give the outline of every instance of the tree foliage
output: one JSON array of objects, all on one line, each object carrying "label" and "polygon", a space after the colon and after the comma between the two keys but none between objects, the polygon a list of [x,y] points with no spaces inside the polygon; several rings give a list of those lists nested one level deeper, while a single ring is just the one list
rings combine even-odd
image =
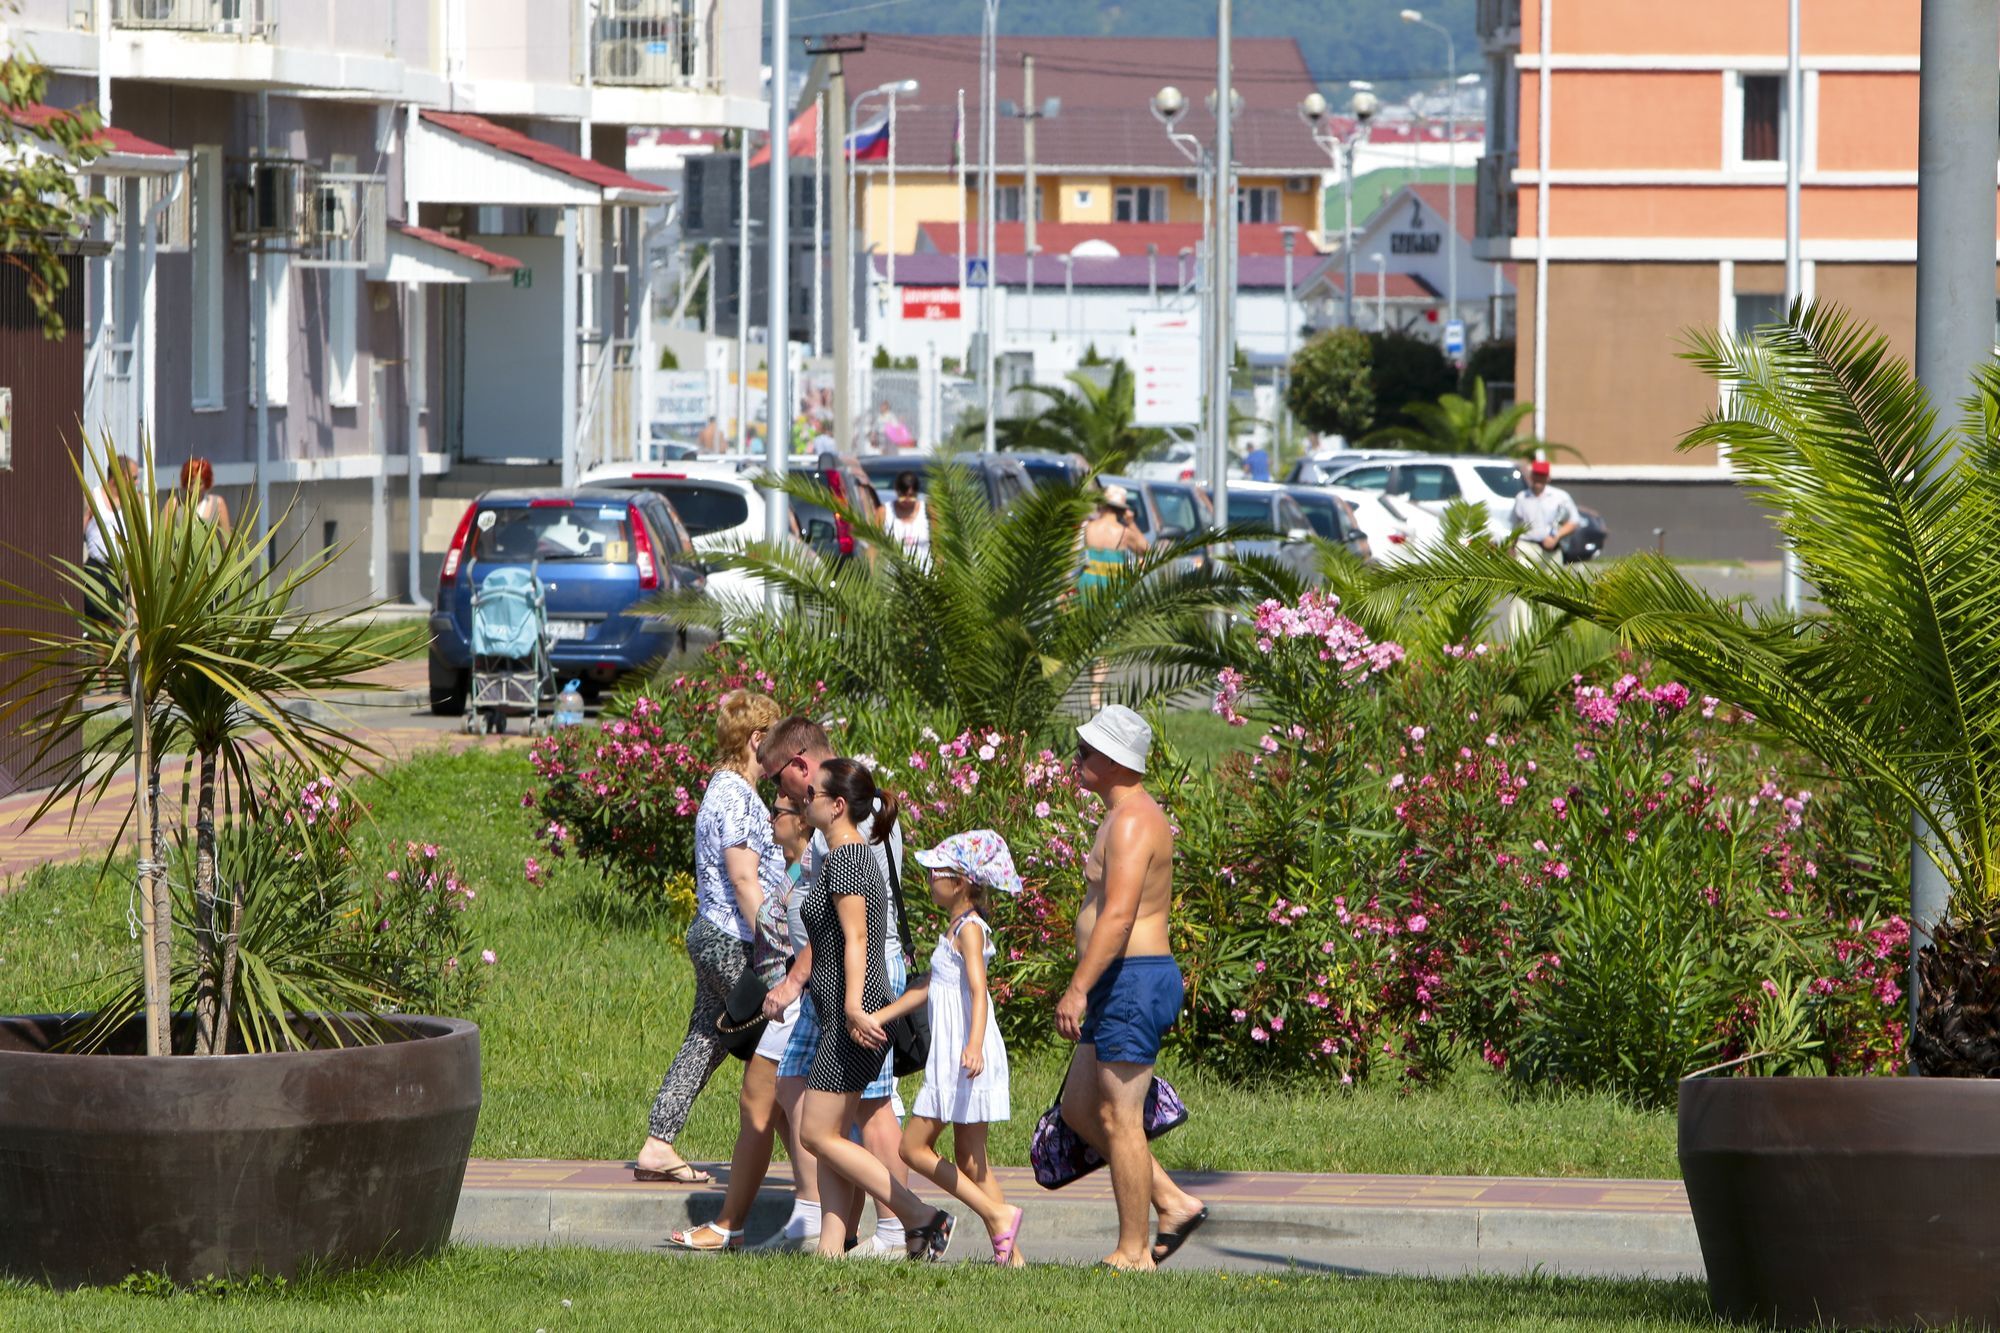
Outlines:
[{"label": "tree foliage", "polygon": [[1413,334],[1401,332],[1377,332],[1368,334],[1371,382],[1377,406],[1376,420],[1382,427],[1414,427],[1418,424],[1403,405],[1433,401],[1457,388],[1457,373],[1437,342]]},{"label": "tree foliage", "polygon": [[1111,364],[1108,379],[1101,385],[1093,374],[1073,371],[1067,378],[1073,390],[1033,384],[1025,387],[1045,400],[1045,407],[1031,416],[1001,420],[996,431],[1001,448],[1080,453],[1094,471],[1115,473],[1169,438],[1162,429],[1135,426],[1136,381],[1129,367],[1120,359]]},{"label": "tree foliage", "polygon": [[69,281],[63,253],[88,230],[94,220],[112,211],[110,200],[89,195],[80,172],[104,153],[100,120],[94,109],[48,114],[43,106],[48,73],[29,53],[17,48],[0,60],[0,165],[0,260],[25,275],[29,298],[48,338],[61,337],[66,327],[57,304]]},{"label": "tree foliage", "polygon": [[1316,434],[1338,434],[1350,440],[1357,439],[1374,423],[1377,400],[1371,372],[1371,355],[1367,336],[1354,329],[1338,328],[1317,335],[1296,352],[1288,377],[1286,402],[1295,420]]},{"label": "tree foliage", "polygon": [[1401,447],[1447,455],[1475,454],[1516,459],[1532,458],[1538,451],[1576,453],[1566,446],[1554,445],[1533,436],[1517,434],[1522,423],[1534,413],[1534,403],[1520,403],[1490,416],[1484,379],[1474,378],[1471,398],[1445,392],[1435,403],[1415,402],[1406,405],[1403,412],[1415,425],[1390,425],[1372,432],[1359,442],[1365,447]]}]

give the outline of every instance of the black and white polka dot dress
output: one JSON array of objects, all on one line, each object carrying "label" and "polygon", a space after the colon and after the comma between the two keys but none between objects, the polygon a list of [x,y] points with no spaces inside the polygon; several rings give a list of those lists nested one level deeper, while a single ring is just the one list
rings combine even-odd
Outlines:
[{"label": "black and white polka dot dress", "polygon": [[863,1092],[883,1070],[884,1051],[865,1048],[850,1038],[845,1020],[845,939],[835,906],[839,896],[858,895],[866,903],[868,948],[863,990],[864,1007],[872,1012],[890,1002],[880,941],[886,937],[887,888],[876,858],[866,844],[859,842],[833,849],[825,859],[817,881],[801,912],[814,954],[809,986],[820,1022],[820,1039],[807,1082],[808,1089],[848,1093]]}]

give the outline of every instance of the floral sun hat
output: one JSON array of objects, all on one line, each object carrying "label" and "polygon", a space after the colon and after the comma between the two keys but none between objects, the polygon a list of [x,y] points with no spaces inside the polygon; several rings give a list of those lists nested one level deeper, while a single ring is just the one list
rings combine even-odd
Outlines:
[{"label": "floral sun hat", "polygon": [[990,889],[1011,894],[1021,894],[1023,887],[1004,837],[991,830],[981,829],[951,836],[934,848],[915,852],[917,862],[928,869],[947,871]]}]

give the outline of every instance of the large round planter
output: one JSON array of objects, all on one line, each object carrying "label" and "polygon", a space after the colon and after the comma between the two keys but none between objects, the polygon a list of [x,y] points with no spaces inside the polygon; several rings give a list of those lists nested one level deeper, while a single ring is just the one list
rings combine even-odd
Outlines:
[{"label": "large round planter", "polygon": [[1679,1089],[1679,1156],[1715,1309],[1725,1317],[1790,1327],[1829,1323],[1862,1328],[2000,1324],[2000,1082],[1954,1079],[1853,1077],[1685,1079]]},{"label": "large round planter", "polygon": [[286,1053],[208,1057],[50,1053],[72,1027],[70,1019],[0,1016],[0,1273],[67,1286],[116,1282],[133,1272],[162,1271],[185,1283],[213,1274],[291,1275],[306,1263],[333,1269],[432,1252],[448,1240],[480,1106],[479,1035],[473,1023],[403,1015],[386,1021],[397,1038],[381,1044]]}]

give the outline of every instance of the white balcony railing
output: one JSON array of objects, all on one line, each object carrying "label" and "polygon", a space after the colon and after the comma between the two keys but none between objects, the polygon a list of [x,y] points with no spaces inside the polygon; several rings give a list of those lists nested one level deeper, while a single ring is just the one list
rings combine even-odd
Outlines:
[{"label": "white balcony railing", "polygon": [[111,22],[115,28],[164,30],[258,39],[266,37],[269,32],[266,0],[113,0]]},{"label": "white balcony railing", "polygon": [[600,0],[591,38],[592,77],[596,82],[608,85],[708,89],[716,85],[716,6],[709,0]]}]

